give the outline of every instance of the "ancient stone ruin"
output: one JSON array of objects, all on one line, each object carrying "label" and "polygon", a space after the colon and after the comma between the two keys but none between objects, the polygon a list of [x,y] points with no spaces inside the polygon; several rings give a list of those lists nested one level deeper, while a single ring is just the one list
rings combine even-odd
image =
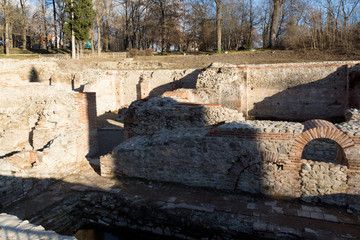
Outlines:
[{"label": "ancient stone ruin", "polygon": [[[196,238],[217,236],[227,239],[238,238],[241,234],[273,238],[324,238],[330,235],[342,240],[346,236],[360,238],[360,222],[357,217],[360,209],[360,149],[359,76],[360,68],[357,62],[333,62],[292,64],[236,65],[215,63],[205,69],[179,70],[116,70],[92,69],[61,71],[57,62],[2,61],[0,74],[0,206],[2,211],[39,224],[63,234],[71,234],[86,224],[93,223],[114,227],[127,227],[180,238],[192,236]],[[104,156],[98,156],[101,140],[98,136],[97,119],[107,112],[120,110],[124,128],[117,133],[124,134],[124,140]],[[88,163],[99,160],[101,176],[97,175]],[[295,225],[280,219],[294,219]],[[50,199],[47,204],[38,204],[41,200]],[[29,203],[33,209],[21,209]]]}]

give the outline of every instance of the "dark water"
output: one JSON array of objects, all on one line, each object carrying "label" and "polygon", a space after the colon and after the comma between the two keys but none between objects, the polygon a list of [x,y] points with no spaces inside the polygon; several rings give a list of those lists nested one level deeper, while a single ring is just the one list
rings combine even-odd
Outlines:
[{"label": "dark water", "polygon": [[179,239],[172,236],[167,236],[159,235],[144,231],[130,229],[124,228],[108,228],[96,226],[87,226],[77,232],[74,236],[79,240],[136,240],[141,239],[158,240],[162,240]]}]

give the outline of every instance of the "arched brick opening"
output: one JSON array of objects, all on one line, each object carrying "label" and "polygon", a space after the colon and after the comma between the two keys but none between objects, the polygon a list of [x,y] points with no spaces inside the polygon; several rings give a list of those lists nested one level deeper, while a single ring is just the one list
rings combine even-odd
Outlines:
[{"label": "arched brick opening", "polygon": [[307,143],[303,149],[301,159],[312,160],[312,161],[332,163],[336,164],[347,165],[347,161],[345,155],[345,154],[341,146],[334,141],[327,138],[318,138],[313,140],[312,140],[308,143]]},{"label": "arched brick opening", "polygon": [[325,120],[319,120],[309,120],[304,123],[305,127],[304,131],[297,137],[292,145],[291,150],[289,154],[289,159],[294,162],[301,160],[302,152],[304,148],[309,142],[313,140],[322,138],[329,139],[334,141],[341,147],[345,154],[345,157],[349,165],[352,159],[352,156],[348,156],[348,150],[355,146],[354,142],[351,138],[335,127],[335,125]]},{"label": "arched brick opening", "polygon": [[304,123],[305,127],[304,131],[295,139],[292,145],[289,155],[289,165],[286,169],[291,169],[294,171],[300,172],[301,168],[301,160],[302,152],[305,146],[311,141],[315,139],[324,138],[332,140],[336,142],[342,149],[344,153],[348,169],[347,192],[349,194],[360,194],[360,156],[359,152],[356,147],[354,141],[348,136],[338,129],[335,125],[330,122],[323,120],[319,120],[309,120]]}]

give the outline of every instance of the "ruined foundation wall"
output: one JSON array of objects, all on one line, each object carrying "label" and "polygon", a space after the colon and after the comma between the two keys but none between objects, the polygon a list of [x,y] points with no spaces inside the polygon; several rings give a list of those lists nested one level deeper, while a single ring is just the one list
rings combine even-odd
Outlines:
[{"label": "ruined foundation wall", "polygon": [[76,91],[85,92],[96,92],[97,108],[98,116],[109,111],[116,111],[120,108],[129,106],[134,101],[150,97],[161,96],[164,92],[173,90],[177,88],[186,87],[194,87],[195,85],[197,75],[200,70],[191,69],[185,70],[125,70],[121,71],[115,70],[88,69],[86,70],[75,74],[73,80],[73,86]]},{"label": "ruined foundation wall", "polygon": [[[273,129],[276,123],[266,123],[254,122],[252,126],[245,123],[240,125],[242,129],[235,130],[231,126],[237,123],[224,124],[230,126],[234,134],[232,136],[220,135],[213,137],[209,135],[211,128],[198,128],[178,129],[171,131],[163,130],[150,136],[139,136],[128,139],[113,150],[112,160],[107,161],[103,160],[102,165],[111,164],[116,175],[122,175],[164,181],[178,182],[190,185],[212,187],[221,189],[238,190],[255,193],[274,192],[276,188],[279,193],[292,196],[300,196],[293,187],[292,183],[286,175],[275,178],[274,174],[267,178],[270,183],[266,184],[262,174],[267,165],[265,163],[269,162],[277,168],[277,164],[284,164],[279,159],[283,159],[290,150],[296,132],[301,131],[302,125],[294,123],[290,124],[284,123],[284,129],[288,129],[288,133],[277,132],[272,134],[264,132]],[[267,157],[267,152],[277,152],[276,158]],[[251,134],[252,129],[262,132]],[[247,132],[244,136],[240,138],[242,132]],[[279,184],[282,184],[280,189]]]},{"label": "ruined foundation wall", "polygon": [[89,167],[85,155],[97,151],[96,128],[95,94],[85,93],[77,93],[60,89],[52,86],[45,86],[35,83],[26,85],[0,87],[0,186],[1,204],[5,206],[15,200],[21,199],[29,189],[35,186],[36,179],[42,179],[59,178],[71,174],[81,173],[83,167]]},{"label": "ruined foundation wall", "polygon": [[[351,129],[346,123],[333,127],[330,122],[329,129],[321,127],[309,130],[304,124],[287,122],[257,121],[245,121],[236,123],[229,123],[211,129],[211,127],[175,129],[171,131],[163,129],[151,135],[143,136],[136,136],[127,140],[114,149],[113,153],[101,158],[101,169],[103,177],[113,175],[144,178],[150,180],[168,181],[181,183],[194,186],[200,186],[265,194],[278,197],[301,198],[307,201],[319,201],[341,205],[357,204],[348,196],[357,196],[359,189],[357,182],[359,180],[360,134],[359,124],[353,124]],[[326,159],[314,161],[301,159],[302,148],[298,148],[299,139],[310,130],[315,138],[321,138],[321,134],[330,131],[329,139],[335,139],[345,151],[347,162],[329,163]],[[325,124],[325,120],[320,123]],[[300,157],[295,159],[295,155]]]},{"label": "ruined foundation wall", "polygon": [[170,130],[180,128],[197,127],[213,125],[224,121],[228,122],[245,120],[242,114],[235,110],[226,108],[219,105],[204,105],[180,103],[170,98],[161,98],[156,97],[133,102],[127,110],[124,120],[125,125],[124,134],[125,139],[139,135],[147,135],[155,133],[163,129]]},{"label": "ruined foundation wall", "polygon": [[[176,70],[107,70],[101,69],[101,63],[97,69],[90,65],[88,69],[84,67],[78,70],[74,67],[70,69],[63,69],[61,62],[52,61],[46,62],[42,60],[26,61],[0,61],[1,70],[0,77],[9,81],[28,81],[34,79],[44,83],[63,87],[81,92],[97,92],[97,112],[99,116],[108,111],[115,111],[122,107],[130,105],[133,101],[149,97],[160,96],[166,92],[180,89],[181,94],[174,92],[175,98],[180,96],[180,101],[208,104],[220,104],[226,107],[237,110],[247,116],[263,119],[304,120],[319,118],[331,120],[338,120],[343,117],[344,110],[349,106],[357,105],[360,99],[357,95],[356,90],[359,85],[360,68],[356,62],[291,63],[285,64],[235,65],[215,63],[204,70],[198,69]],[[166,97],[173,97],[169,93]]]},{"label": "ruined foundation wall", "polygon": [[248,115],[260,118],[285,119],[303,120],[314,119],[318,118],[332,120],[343,116],[347,102],[347,94],[346,90],[347,80],[347,65],[338,64],[323,64],[317,65],[303,64],[292,65],[255,67],[249,69],[248,88],[247,94],[248,98],[247,106],[248,106]]},{"label": "ruined foundation wall", "polygon": [[59,66],[56,62],[51,61],[39,60],[26,60],[4,59],[0,59],[0,79],[2,83],[12,83],[16,82],[18,83],[23,81],[26,82],[43,82],[49,84],[50,79],[55,77],[57,75],[61,74],[61,70]]},{"label": "ruined foundation wall", "polygon": [[80,92],[96,92],[97,108],[97,114],[100,115],[108,111],[115,111],[122,107],[130,105],[133,101],[145,98],[149,96],[159,96],[167,91],[171,91],[177,88],[194,88],[196,83],[197,75],[202,71],[197,69],[175,70],[115,70],[101,69],[102,65],[98,64],[98,68],[94,66],[79,66],[75,63],[71,68],[65,67],[61,61],[51,60],[7,60],[0,60],[0,81],[4,84],[17,85],[32,82],[40,82],[46,85],[52,85],[61,87],[67,90],[74,90]]},{"label": "ruined foundation wall", "polygon": [[199,75],[197,83],[197,89],[215,89],[219,97],[219,103],[230,108],[237,109],[251,117],[267,119],[306,120],[318,118],[332,120],[336,120],[342,117],[349,103],[349,93],[347,89],[349,76],[349,72],[359,71],[355,66],[356,62],[326,62],[324,63],[276,64],[246,65],[214,64]]}]

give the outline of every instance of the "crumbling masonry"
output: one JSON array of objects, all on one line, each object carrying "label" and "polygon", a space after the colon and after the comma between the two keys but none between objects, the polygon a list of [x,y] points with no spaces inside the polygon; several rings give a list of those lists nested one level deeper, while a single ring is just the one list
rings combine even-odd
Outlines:
[{"label": "crumbling masonry", "polygon": [[[360,183],[360,160],[359,67],[356,62],[339,62],[237,66],[226,64],[214,64],[204,70],[167,70],[125,71],[94,69],[73,73],[61,73],[56,63],[32,63],[24,61],[19,63],[0,62],[4,66],[14,71],[10,74],[0,69],[0,185],[2,209],[26,197],[28,192],[39,179],[59,179],[70,174],[81,176],[83,170],[89,167],[86,157],[97,152],[97,137],[96,116],[110,110],[127,109],[124,120],[125,141],[116,147],[111,154],[101,157],[101,175],[105,177],[117,176],[178,183],[193,186],[207,187],[238,192],[259,193],[274,197],[289,198],[300,198],[308,202],[322,202],[359,209]],[[101,195],[94,194],[98,198],[102,201]],[[108,191],[111,200],[113,192]]]}]

